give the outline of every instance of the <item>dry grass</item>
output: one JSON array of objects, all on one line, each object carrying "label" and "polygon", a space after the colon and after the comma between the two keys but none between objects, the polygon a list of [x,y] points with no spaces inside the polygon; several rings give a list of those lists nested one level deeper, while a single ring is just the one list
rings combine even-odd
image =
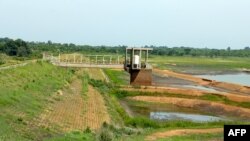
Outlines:
[{"label": "dry grass", "polygon": [[155,140],[163,138],[166,138],[174,136],[181,136],[193,134],[198,134],[215,133],[221,133],[223,132],[223,128],[215,128],[211,129],[177,129],[168,131],[158,132],[152,134],[146,137],[146,140]]},{"label": "dry grass", "polygon": [[89,127],[92,129],[99,129],[102,125],[105,122],[110,123],[110,118],[107,111],[103,97],[100,95],[98,91],[93,88],[93,87],[89,85],[88,99],[86,103],[85,101],[84,107],[86,111],[86,112],[84,115],[85,127]]},{"label": "dry grass", "polygon": [[54,96],[54,102],[49,105],[47,109],[40,116],[37,122],[41,126],[48,128],[56,129],[57,130],[66,132],[76,130],[84,130],[88,127],[94,130],[98,129],[102,126],[103,122],[110,122],[109,116],[103,99],[102,97],[93,87],[89,86],[87,95],[83,96],[82,93],[82,84],[81,80],[77,79],[71,83],[68,89],[63,90],[62,92]]},{"label": "dry grass", "polygon": [[91,79],[101,80],[105,80],[105,77],[101,69],[99,68],[87,68],[83,69],[86,70],[86,73],[87,71]]},{"label": "dry grass", "polygon": [[43,126],[51,128],[58,127],[59,127],[59,130],[68,131],[76,129],[83,130],[84,128],[82,111],[84,102],[81,95],[81,82],[80,80],[76,80],[71,83],[69,90],[68,88],[62,91],[61,95],[56,95],[55,98],[56,99],[54,103],[50,104],[50,105],[47,110],[44,111],[40,116],[39,122],[38,123]]}]

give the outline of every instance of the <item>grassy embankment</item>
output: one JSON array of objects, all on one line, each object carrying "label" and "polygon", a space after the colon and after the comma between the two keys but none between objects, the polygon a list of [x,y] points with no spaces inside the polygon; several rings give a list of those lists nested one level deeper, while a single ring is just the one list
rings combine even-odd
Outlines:
[{"label": "grassy embankment", "polygon": [[129,83],[129,73],[122,70],[105,69],[104,69],[104,71],[107,75],[111,82],[111,83],[119,86],[120,85],[128,85]]},{"label": "grassy embankment", "polygon": [[57,90],[62,88],[64,84],[70,81],[73,72],[69,70],[58,68],[48,63],[42,62],[38,62],[36,63],[32,63],[26,66],[13,69],[4,70],[0,71],[0,122],[1,126],[0,131],[0,140],[21,140],[34,139],[41,134],[45,135],[49,135],[51,131],[49,129],[37,127],[35,123],[29,122],[36,118],[50,100],[51,97]]},{"label": "grassy embankment", "polygon": [[211,71],[223,71],[227,72],[232,71],[236,71],[243,68],[250,69],[250,64],[249,66],[250,58],[238,57],[218,57],[214,58],[202,57],[186,57],[162,56],[151,56],[149,60],[151,60],[149,62],[155,67],[162,69],[168,69],[181,72],[196,73],[205,73]]},{"label": "grassy embankment", "polygon": [[13,57],[3,54],[0,53],[0,67],[4,67],[14,65],[24,63],[28,61],[24,61],[29,59],[27,58]]}]

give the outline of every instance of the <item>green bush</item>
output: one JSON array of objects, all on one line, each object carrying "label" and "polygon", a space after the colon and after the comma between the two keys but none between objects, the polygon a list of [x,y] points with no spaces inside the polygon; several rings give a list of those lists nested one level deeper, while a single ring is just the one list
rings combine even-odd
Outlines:
[{"label": "green bush", "polygon": [[3,54],[0,54],[0,65],[7,63],[6,62],[5,58]]},{"label": "green bush", "polygon": [[128,125],[135,127],[151,128],[158,128],[162,126],[160,125],[159,122],[148,119],[150,118],[142,117],[133,117],[135,118],[131,118],[127,119],[125,123]]},{"label": "green bush", "polygon": [[82,78],[82,88],[83,94],[87,93],[88,91],[89,77],[90,76],[86,73],[83,74],[81,80]]},{"label": "green bush", "polygon": [[113,137],[113,133],[109,130],[107,128],[103,128],[103,130],[102,128],[98,136],[98,140],[101,141],[112,141]]}]

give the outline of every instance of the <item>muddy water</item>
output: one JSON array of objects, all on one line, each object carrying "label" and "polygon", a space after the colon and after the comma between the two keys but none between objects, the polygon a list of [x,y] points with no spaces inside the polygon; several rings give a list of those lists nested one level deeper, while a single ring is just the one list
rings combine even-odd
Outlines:
[{"label": "muddy water", "polygon": [[148,103],[143,102],[133,101],[125,99],[124,99],[120,101],[122,105],[130,116],[136,117],[137,116],[150,118],[150,119],[159,121],[176,120],[185,120],[197,122],[207,122],[223,120],[222,118],[211,115],[202,111],[192,109],[188,108],[179,107],[171,104]]},{"label": "muddy water", "polygon": [[243,85],[250,86],[250,74],[244,73],[238,73],[236,74],[228,74],[212,75],[196,75],[199,77],[205,78],[218,81],[225,82],[234,83]]}]

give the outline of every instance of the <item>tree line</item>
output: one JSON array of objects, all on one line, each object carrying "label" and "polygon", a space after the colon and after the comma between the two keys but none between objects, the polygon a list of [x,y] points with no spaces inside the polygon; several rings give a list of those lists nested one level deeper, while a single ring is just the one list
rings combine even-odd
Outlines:
[{"label": "tree line", "polygon": [[27,57],[32,53],[30,47],[29,48],[28,43],[20,39],[14,40],[7,38],[2,38],[4,39],[0,39],[0,52],[5,53],[10,56],[25,57]]},{"label": "tree line", "polygon": [[[107,53],[124,54],[126,46],[100,46],[80,45],[76,45],[72,43],[53,43],[52,41],[44,42],[26,42],[20,39],[15,40],[7,38],[0,38],[0,52],[5,53],[8,55],[12,56],[27,57],[31,56],[36,57],[41,57],[41,53],[44,52],[50,52],[55,54],[62,53],[67,53],[78,52],[88,54],[96,54]],[[154,55],[171,56],[196,56],[217,57],[221,56],[244,57],[250,57],[250,47],[246,47],[243,49],[230,49],[232,48],[228,47],[225,49],[214,49],[204,48],[182,47],[177,47],[157,46],[143,46],[153,48],[153,51],[150,53]]]}]

